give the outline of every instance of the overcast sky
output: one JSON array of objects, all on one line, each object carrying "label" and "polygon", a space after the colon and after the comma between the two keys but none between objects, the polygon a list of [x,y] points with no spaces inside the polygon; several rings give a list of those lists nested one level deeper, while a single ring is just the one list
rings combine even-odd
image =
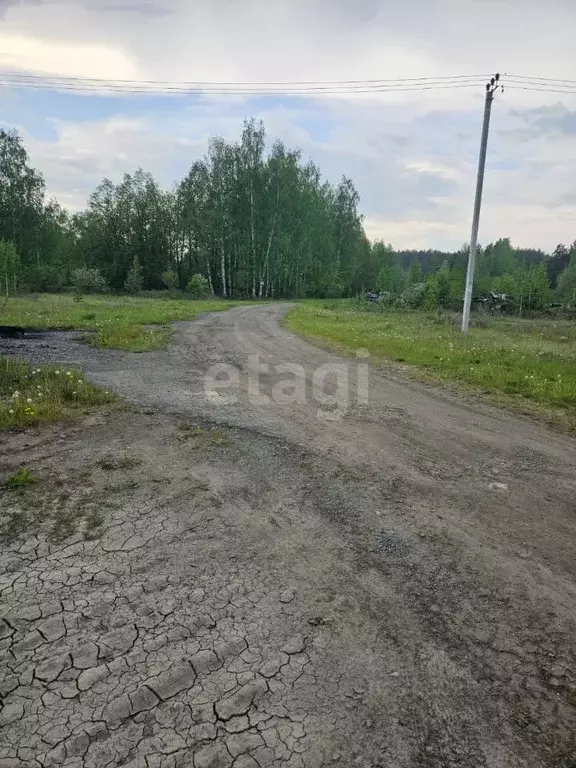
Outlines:
[{"label": "overcast sky", "polygon": [[[0,0],[0,69],[76,77],[145,80],[200,81],[280,81],[414,78],[499,72],[576,80],[576,1],[570,0],[457,0],[161,0]],[[314,160],[331,181],[350,175],[359,190],[368,236],[382,237],[397,247],[459,247],[469,236],[484,95],[481,88],[343,97],[208,97],[110,96],[0,88],[0,126],[16,127],[25,138],[34,164],[44,172],[50,193],[71,209],[82,207],[93,188],[106,175],[114,180],[141,165],[168,186],[181,177],[193,160],[204,153],[210,135],[238,138],[245,115],[264,118],[270,139],[279,137]],[[480,239],[484,242],[508,235],[516,245],[546,248],[576,239],[576,94],[531,92],[507,89],[494,105]]]}]

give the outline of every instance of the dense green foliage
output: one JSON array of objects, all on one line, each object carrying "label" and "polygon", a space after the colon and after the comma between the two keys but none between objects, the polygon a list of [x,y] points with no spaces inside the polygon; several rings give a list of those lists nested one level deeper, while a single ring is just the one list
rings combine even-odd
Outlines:
[{"label": "dense green foliage", "polygon": [[[335,187],[322,180],[319,170],[311,163],[302,163],[299,151],[289,150],[276,141],[267,155],[264,125],[248,120],[239,143],[228,143],[218,138],[212,139],[207,156],[193,164],[185,178],[171,191],[162,190],[152,176],[140,169],[116,184],[106,178],[91,195],[86,210],[70,217],[54,203],[44,203],[44,180],[30,165],[20,138],[13,132],[0,134],[0,203],[6,203],[0,216],[0,237],[13,243],[22,260],[18,276],[20,285],[33,291],[58,290],[88,276],[75,270],[98,270],[111,290],[137,293],[143,289],[186,289],[192,275],[201,274],[213,295],[261,297],[312,295],[340,295],[368,288],[376,276],[367,269],[372,254],[357,208],[359,197],[351,181],[345,178]],[[91,279],[97,290],[101,282]]]},{"label": "dense green foliage", "polygon": [[[480,298],[491,294],[506,295],[505,309],[519,313],[539,311],[555,301],[567,306],[576,305],[576,241],[569,250],[561,244],[551,257],[539,250],[513,249],[509,239],[505,238],[478,249],[474,286],[474,296]],[[454,253],[435,251],[396,251],[381,241],[373,244],[376,262],[380,265],[377,287],[383,294],[382,303],[387,306],[421,307],[427,309],[442,307],[456,310],[462,308],[468,253],[467,246]]]},{"label": "dense green foliage", "polygon": [[[0,292],[6,296],[22,291],[41,292],[73,289],[78,295],[109,290],[137,294],[144,290],[186,291],[191,284],[196,296],[207,294],[225,297],[342,297],[378,289],[402,305],[430,308],[440,306],[457,307],[462,298],[468,253],[466,247],[455,253],[436,251],[396,251],[382,242],[368,243],[358,211],[359,196],[351,180],[344,177],[336,187],[323,180],[315,164],[302,162],[301,154],[275,141],[268,152],[263,124],[247,120],[238,143],[213,138],[206,156],[194,163],[182,181],[171,190],[163,190],[151,175],[140,168],[116,184],[105,178],[90,197],[85,210],[71,216],[54,201],[46,201],[43,176],[31,167],[26,150],[17,132],[0,131]],[[538,310],[551,301],[574,305],[576,298],[576,243],[570,248],[560,245],[551,257],[539,250],[514,250],[507,238],[479,249],[475,291],[478,297],[489,292],[512,295],[519,312]]]}]

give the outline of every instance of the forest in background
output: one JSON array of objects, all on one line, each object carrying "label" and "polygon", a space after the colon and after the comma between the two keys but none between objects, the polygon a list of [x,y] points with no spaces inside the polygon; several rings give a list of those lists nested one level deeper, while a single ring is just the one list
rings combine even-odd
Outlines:
[{"label": "forest in background", "polygon": [[[238,143],[212,138],[206,156],[194,162],[183,180],[167,191],[151,175],[140,168],[117,183],[105,178],[92,194],[84,211],[72,214],[46,195],[43,175],[32,167],[23,141],[15,131],[0,131],[0,288],[6,296],[17,292],[106,291],[137,293],[143,290],[171,290],[238,298],[342,297],[377,290],[405,305],[431,307],[442,305],[456,307],[462,299],[468,251],[466,246],[456,252],[397,250],[383,242],[369,243],[358,210],[359,196],[352,181],[344,176],[337,186],[325,181],[315,164],[303,161],[300,152],[276,140],[268,150],[263,123],[247,119]],[[475,292],[479,296],[489,291],[521,298],[526,309],[539,309],[551,302],[576,305],[576,241],[570,248],[560,244],[551,255],[536,249],[514,249],[507,238],[479,248]]]}]

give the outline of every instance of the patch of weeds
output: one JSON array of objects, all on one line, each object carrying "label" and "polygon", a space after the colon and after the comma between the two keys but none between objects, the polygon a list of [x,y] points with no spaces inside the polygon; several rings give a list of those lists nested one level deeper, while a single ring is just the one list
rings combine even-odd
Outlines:
[{"label": "patch of weeds", "polygon": [[192,425],[185,424],[178,426],[181,434],[181,439],[192,439],[204,436],[206,431],[203,427],[196,425]]},{"label": "patch of weeds", "polygon": [[15,489],[37,483],[38,479],[31,473],[29,469],[25,467],[21,467],[17,472],[5,478],[2,484],[5,488],[11,489]]},{"label": "patch of weeds", "polygon": [[210,432],[210,440],[213,445],[220,446],[229,444],[229,436],[225,430],[220,428],[213,428]]},{"label": "patch of weeds", "polygon": [[142,464],[142,459],[138,457],[126,454],[121,456],[113,456],[111,455],[104,457],[97,462],[100,468],[106,471],[125,470],[136,468]]},{"label": "patch of weeds", "polygon": [[104,486],[104,491],[110,494],[116,494],[121,493],[132,490],[138,487],[138,482],[135,480],[131,480],[129,481],[124,481],[124,482],[108,484]]},{"label": "patch of weeds", "polygon": [[194,448],[200,448],[204,446],[206,442],[206,431],[203,427],[195,425],[181,425],[179,428],[179,432],[178,439],[182,442],[184,442]]},{"label": "patch of weeds", "polygon": [[10,544],[34,536],[59,544],[80,531],[88,541],[103,536],[106,510],[117,509],[117,506],[99,496],[97,501],[90,501],[90,496],[86,497],[83,491],[79,499],[74,487],[70,492],[50,492],[55,489],[48,483],[41,493],[31,492],[24,495],[11,495],[1,507],[0,516],[0,543]]},{"label": "patch of weeds", "polygon": [[48,513],[46,503],[36,503],[34,504],[28,504],[25,509],[16,507],[7,511],[0,521],[0,540],[9,544],[28,535],[36,536],[40,535],[42,526]]},{"label": "patch of weeds", "polygon": [[59,506],[56,511],[52,527],[48,535],[48,539],[56,543],[60,543],[75,534],[77,530],[78,521],[82,517],[82,513],[79,509],[69,508],[67,509],[63,506]]},{"label": "patch of weeds", "polygon": [[197,448],[207,448],[211,446],[223,446],[229,444],[229,436],[225,429],[214,427],[208,429],[198,425],[182,424],[179,428],[179,439],[184,442],[190,443]]},{"label": "patch of weeds", "polygon": [[25,534],[29,527],[29,519],[25,512],[21,510],[17,510],[10,513],[0,529],[0,539],[8,544],[14,542]]},{"label": "patch of weeds", "polygon": [[91,510],[86,517],[85,522],[84,538],[87,540],[93,540],[102,536],[103,530],[103,526],[105,519],[101,512],[97,510]]},{"label": "patch of weeds", "polygon": [[66,370],[55,367],[45,367],[37,368],[7,357],[0,357],[0,429],[18,429],[36,425],[42,422],[62,420],[105,404],[115,402],[114,397],[85,381],[81,373],[75,370]]}]

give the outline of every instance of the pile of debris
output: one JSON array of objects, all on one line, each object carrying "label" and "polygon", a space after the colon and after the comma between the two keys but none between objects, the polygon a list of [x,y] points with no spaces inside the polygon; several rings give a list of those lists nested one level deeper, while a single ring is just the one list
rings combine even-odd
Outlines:
[{"label": "pile of debris", "polygon": [[506,294],[490,291],[482,297],[474,297],[474,303],[477,307],[489,312],[505,312],[512,311],[515,306],[515,300],[513,296]]}]

